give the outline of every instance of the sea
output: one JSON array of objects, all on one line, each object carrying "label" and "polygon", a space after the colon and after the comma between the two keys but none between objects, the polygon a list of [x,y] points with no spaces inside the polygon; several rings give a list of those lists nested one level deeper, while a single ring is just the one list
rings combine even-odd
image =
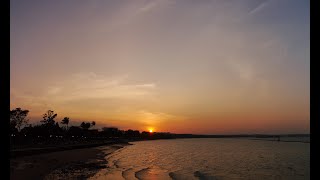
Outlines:
[{"label": "sea", "polygon": [[142,141],[132,142],[133,145],[126,146],[105,157],[107,161],[107,168],[102,169],[90,179],[116,179],[134,180],[138,179],[145,180],[172,180],[195,180],[199,179],[204,180],[264,180],[305,180],[310,179],[310,141],[305,139],[294,138],[294,140],[282,140],[278,141],[273,139],[227,138],[195,138],[193,139],[178,139],[162,140]]}]

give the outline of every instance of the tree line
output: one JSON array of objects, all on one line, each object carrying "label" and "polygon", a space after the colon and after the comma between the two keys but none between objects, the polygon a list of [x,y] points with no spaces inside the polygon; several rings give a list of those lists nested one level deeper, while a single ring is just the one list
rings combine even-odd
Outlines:
[{"label": "tree line", "polygon": [[[53,110],[49,110],[44,113],[41,121],[40,119],[40,124],[36,125],[29,124],[29,120],[27,117],[30,110],[24,110],[20,108],[16,108],[10,111],[10,134],[12,139],[16,139],[21,139],[21,142],[25,142],[25,138],[29,138],[36,139],[36,141],[32,139],[32,143],[41,141],[41,139],[46,142],[53,139],[58,139],[62,140],[69,139],[75,140],[86,139],[86,140],[91,139],[119,138],[134,139],[154,139],[171,138],[171,133],[151,133],[144,131],[140,133],[138,130],[134,130],[130,129],[125,131],[121,130],[116,127],[104,127],[100,130],[92,128],[97,125],[95,121],[89,122],[81,122],[79,126],[73,126],[69,127],[70,121],[71,121],[69,117],[65,117],[58,122],[56,119],[58,115]],[[18,140],[12,142],[15,143],[19,143]]]},{"label": "tree line", "polygon": [[[17,109],[10,110],[10,132],[12,136],[14,136],[18,134],[22,134],[26,135],[27,130],[29,133],[31,130],[35,131],[35,129],[41,129],[46,131],[48,133],[38,134],[36,135],[42,135],[49,134],[53,135],[57,134],[61,135],[62,132],[66,132],[70,129],[68,126],[70,121],[70,117],[64,117],[60,122],[61,126],[60,128],[59,122],[56,122],[57,113],[54,113],[54,111],[50,110],[43,114],[42,120],[40,120],[41,125],[37,125],[33,126],[29,123],[29,119],[27,119],[27,116],[29,112],[29,110],[24,110],[20,108],[15,108]],[[95,120],[91,122],[82,122],[78,128],[80,128],[83,130],[88,130],[92,127],[96,125],[96,124]],[[77,126],[72,126],[71,129],[73,129]]]}]

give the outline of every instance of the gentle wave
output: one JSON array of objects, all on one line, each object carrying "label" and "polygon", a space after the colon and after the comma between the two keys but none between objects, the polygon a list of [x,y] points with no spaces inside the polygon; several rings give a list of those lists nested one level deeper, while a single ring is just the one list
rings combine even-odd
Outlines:
[{"label": "gentle wave", "polygon": [[285,142],[267,141],[257,141],[245,139],[177,139],[175,140],[160,140],[154,141],[134,142],[134,145],[125,147],[106,157],[108,163],[107,167],[90,179],[137,179],[141,180],[150,179],[172,179],[177,180],[184,179],[189,180],[199,179],[203,180],[244,179],[310,179],[310,143]]}]

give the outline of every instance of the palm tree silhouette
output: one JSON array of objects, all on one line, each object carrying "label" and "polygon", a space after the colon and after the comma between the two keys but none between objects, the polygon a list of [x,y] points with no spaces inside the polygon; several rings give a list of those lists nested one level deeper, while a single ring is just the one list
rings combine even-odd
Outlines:
[{"label": "palm tree silhouette", "polygon": [[70,120],[69,121],[69,117],[64,117],[64,118],[61,122],[61,124],[65,124],[67,129],[68,129],[68,125]]}]

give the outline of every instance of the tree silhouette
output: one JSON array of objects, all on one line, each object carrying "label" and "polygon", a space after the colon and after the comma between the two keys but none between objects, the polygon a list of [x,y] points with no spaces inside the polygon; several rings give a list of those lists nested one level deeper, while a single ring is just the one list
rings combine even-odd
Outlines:
[{"label": "tree silhouette", "polygon": [[27,125],[29,120],[27,119],[26,118],[29,112],[28,110],[22,110],[21,108],[17,108],[13,110],[10,110],[10,126],[11,128],[15,128],[16,127],[20,132],[21,126],[26,125]]},{"label": "tree silhouette", "polygon": [[120,130],[118,128],[114,127],[103,127],[102,130],[101,134],[108,137],[116,137],[121,135],[122,134]]},{"label": "tree silhouette", "polygon": [[61,124],[67,125],[66,126],[67,130],[68,129],[68,125],[70,120],[69,121],[69,117],[64,117],[64,119],[62,119]]},{"label": "tree silhouette", "polygon": [[95,126],[96,124],[96,122],[94,121],[92,121],[91,126]]},{"label": "tree silhouette", "polygon": [[81,128],[87,130],[91,127],[91,123],[88,123],[82,122],[80,125]]},{"label": "tree silhouette", "polygon": [[46,112],[43,116],[43,120],[41,120],[41,122],[48,126],[53,126],[55,123],[54,118],[56,118],[57,114],[54,114],[54,111],[50,110],[48,110],[47,113]]},{"label": "tree silhouette", "polygon": [[19,131],[18,130],[16,127],[17,123],[16,125],[16,121],[11,121],[10,119],[10,134],[15,134]]}]

